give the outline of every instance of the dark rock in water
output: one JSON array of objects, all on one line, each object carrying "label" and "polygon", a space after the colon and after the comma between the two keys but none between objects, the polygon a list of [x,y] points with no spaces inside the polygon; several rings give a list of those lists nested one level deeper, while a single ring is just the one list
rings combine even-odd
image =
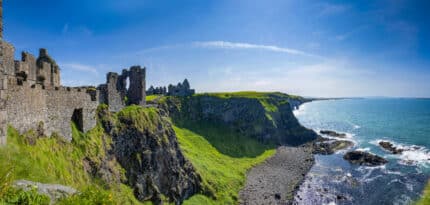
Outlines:
[{"label": "dark rock in water", "polygon": [[386,150],[392,153],[393,154],[402,154],[404,150],[402,149],[398,149],[391,143],[386,141],[383,141],[379,142],[379,145]]},{"label": "dark rock in water", "polygon": [[342,195],[337,195],[336,198],[338,201],[343,201],[348,199],[344,196]]},{"label": "dark rock in water", "polygon": [[280,200],[281,199],[281,195],[278,193],[276,193],[274,197],[275,197],[276,200]]},{"label": "dark rock in water", "polygon": [[326,135],[333,137],[344,138],[346,137],[346,134],[344,133],[338,133],[334,131],[326,130],[321,130],[320,133]]},{"label": "dark rock in water", "polygon": [[344,155],[344,159],[348,161],[353,164],[355,164],[367,166],[377,166],[385,164],[388,162],[387,160],[379,156],[369,153],[361,151],[351,151],[353,152],[348,152],[348,153]]},{"label": "dark rock in water", "polygon": [[313,152],[314,154],[329,155],[334,153],[337,151],[351,147],[355,144],[354,143],[350,141],[342,140],[333,140],[325,138],[319,138],[313,145]]}]

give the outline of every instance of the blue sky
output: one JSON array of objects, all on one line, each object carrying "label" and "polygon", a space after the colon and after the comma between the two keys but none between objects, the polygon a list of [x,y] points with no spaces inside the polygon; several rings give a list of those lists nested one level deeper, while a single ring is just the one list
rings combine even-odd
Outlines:
[{"label": "blue sky", "polygon": [[112,71],[120,72],[124,68],[137,64],[147,67],[147,84],[164,85],[181,81],[188,77],[192,86],[201,92],[252,90],[263,91],[279,91],[307,96],[341,97],[354,96],[381,96],[430,97],[430,1],[405,1],[401,0],[359,1],[261,0],[220,0],[208,1],[194,0],[174,1],[152,0],[71,0],[67,1],[49,0],[39,1],[17,0],[4,0],[4,38],[15,45],[18,59],[21,50],[37,54],[39,47],[46,47],[62,68],[62,83],[70,86],[91,84],[96,85],[105,82],[105,73]]}]

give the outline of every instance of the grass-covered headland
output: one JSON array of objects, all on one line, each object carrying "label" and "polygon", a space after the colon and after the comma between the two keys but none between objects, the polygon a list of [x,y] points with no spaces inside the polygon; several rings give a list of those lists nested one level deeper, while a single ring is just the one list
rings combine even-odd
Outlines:
[{"label": "grass-covered headland", "polygon": [[[79,193],[57,201],[56,204],[143,204],[136,196],[146,204],[159,203],[159,199],[168,204],[173,202],[169,195],[162,194],[154,202],[154,197],[142,197],[157,191],[163,192],[160,184],[150,181],[150,189],[141,189],[136,185],[142,176],[151,177],[148,173],[160,168],[156,164],[169,167],[171,163],[160,161],[154,163],[152,160],[159,160],[165,155],[159,155],[167,145],[169,149],[165,154],[174,153],[176,140],[182,153],[199,176],[201,190],[183,202],[185,204],[238,204],[238,192],[245,184],[246,172],[252,167],[273,155],[277,144],[292,139],[307,140],[297,136],[313,136],[310,131],[300,126],[292,114],[289,100],[302,101],[300,97],[276,93],[240,92],[236,93],[220,93],[202,94],[182,98],[153,96],[161,105],[161,109],[130,106],[115,114],[106,112],[106,106],[102,105],[98,111],[99,122],[96,127],[87,133],[81,133],[73,126],[73,141],[65,142],[62,137],[55,135],[48,137],[34,131],[20,134],[13,128],[9,127],[7,145],[0,147],[0,204],[49,204],[49,197],[37,193],[37,187],[25,190],[18,189],[13,185],[15,180],[26,180],[48,184],[57,184],[72,187]],[[123,145],[122,149],[127,150],[124,156],[120,156],[118,145]],[[178,166],[188,166],[179,157]],[[154,166],[153,169],[146,169],[146,166]],[[171,156],[178,156],[182,154],[176,153]],[[146,144],[151,147],[145,149]]]}]

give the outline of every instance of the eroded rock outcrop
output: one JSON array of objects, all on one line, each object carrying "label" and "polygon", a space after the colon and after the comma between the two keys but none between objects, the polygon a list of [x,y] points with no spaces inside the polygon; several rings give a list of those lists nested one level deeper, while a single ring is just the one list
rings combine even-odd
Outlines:
[{"label": "eroded rock outcrop", "polygon": [[353,152],[349,152],[344,155],[344,159],[348,161],[353,164],[368,166],[377,166],[382,165],[387,163],[389,162],[385,159],[379,156],[369,153],[361,151],[351,151]]},{"label": "eroded rock outcrop", "polygon": [[392,153],[393,154],[402,154],[404,150],[402,149],[396,148],[391,142],[385,141],[380,141],[378,144],[384,149]]},{"label": "eroded rock outcrop", "polygon": [[334,131],[328,130],[321,130],[320,132],[321,134],[333,137],[341,138],[345,138],[346,136],[346,134],[344,133],[338,133]]},{"label": "eroded rock outcrop", "polygon": [[330,155],[336,152],[341,150],[346,149],[353,146],[354,144],[353,142],[345,140],[337,140],[324,138],[320,137],[313,143],[313,153],[316,154],[326,155]]},{"label": "eroded rock outcrop", "polygon": [[191,163],[186,160],[179,147],[175,133],[169,121],[158,109],[152,108],[144,108],[136,106],[129,106],[115,115],[108,112],[107,108],[100,110],[99,115],[100,120],[106,132],[112,136],[113,144],[113,151],[116,158],[121,165],[126,171],[127,184],[132,187],[137,198],[142,201],[149,200],[157,204],[161,203],[162,196],[167,197],[172,202],[179,204],[184,200],[201,190],[200,186],[201,178],[195,171]]},{"label": "eroded rock outcrop", "polygon": [[278,144],[299,145],[316,139],[317,135],[315,132],[302,126],[295,117],[292,111],[292,107],[289,102],[290,100],[289,96],[281,93],[272,93],[257,97],[239,96],[219,96],[207,94],[193,96],[185,98],[167,98],[166,103],[162,105],[176,123],[181,125],[181,122],[214,124],[228,128],[232,131],[241,135],[259,140],[261,142]]}]

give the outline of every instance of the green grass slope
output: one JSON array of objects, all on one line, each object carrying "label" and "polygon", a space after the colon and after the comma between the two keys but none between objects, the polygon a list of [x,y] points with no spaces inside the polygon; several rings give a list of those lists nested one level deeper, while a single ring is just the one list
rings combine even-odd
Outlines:
[{"label": "green grass slope", "polygon": [[265,92],[247,91],[243,91],[241,92],[234,92],[212,93],[204,93],[194,95],[196,96],[208,96],[226,99],[236,98],[240,98],[257,99],[263,105],[267,112],[278,112],[277,107],[281,104],[288,102],[289,99],[304,101],[306,100],[300,96],[290,95],[278,92]]},{"label": "green grass slope", "polygon": [[307,129],[300,124],[293,114],[290,102],[299,104],[302,100],[290,100],[294,98],[305,100],[299,97],[292,97],[286,94],[274,92],[270,93],[256,92],[236,92],[234,93],[208,93],[198,94],[187,97],[164,97],[159,101],[160,105],[163,109],[168,111],[173,122],[176,126],[190,130],[204,137],[216,148],[222,153],[234,157],[255,157],[261,154],[263,151],[280,144],[300,145],[316,138],[316,134],[311,130]]},{"label": "green grass slope", "polygon": [[[48,204],[46,198],[37,195],[35,191],[31,192],[25,192],[21,190],[17,190],[11,186],[13,181],[24,179],[44,183],[60,184],[73,187],[83,193],[72,197],[58,203],[61,204],[141,204],[134,197],[131,189],[124,185],[120,184],[113,184],[108,186],[99,179],[89,175],[84,168],[83,162],[84,158],[90,159],[97,164],[99,160],[105,153],[107,143],[102,143],[109,138],[104,138],[102,129],[98,126],[86,134],[80,133],[73,125],[73,139],[72,143],[65,142],[59,137],[54,136],[36,139],[35,133],[31,132],[21,135],[10,126],[8,130],[8,142],[6,146],[0,147],[0,204]],[[117,165],[112,165],[119,173],[124,171]]]},{"label": "green grass slope", "polygon": [[[238,193],[245,183],[246,175],[247,170],[271,156],[275,153],[275,149],[268,149],[258,156],[253,158],[249,157],[239,158],[230,157],[219,152],[205,137],[183,128],[174,127],[181,148],[184,154],[192,163],[203,179],[204,187],[214,193],[215,197],[210,197],[202,195],[196,195],[184,202],[185,205],[216,204],[237,204],[238,200]],[[266,149],[254,144],[254,149]]]}]

